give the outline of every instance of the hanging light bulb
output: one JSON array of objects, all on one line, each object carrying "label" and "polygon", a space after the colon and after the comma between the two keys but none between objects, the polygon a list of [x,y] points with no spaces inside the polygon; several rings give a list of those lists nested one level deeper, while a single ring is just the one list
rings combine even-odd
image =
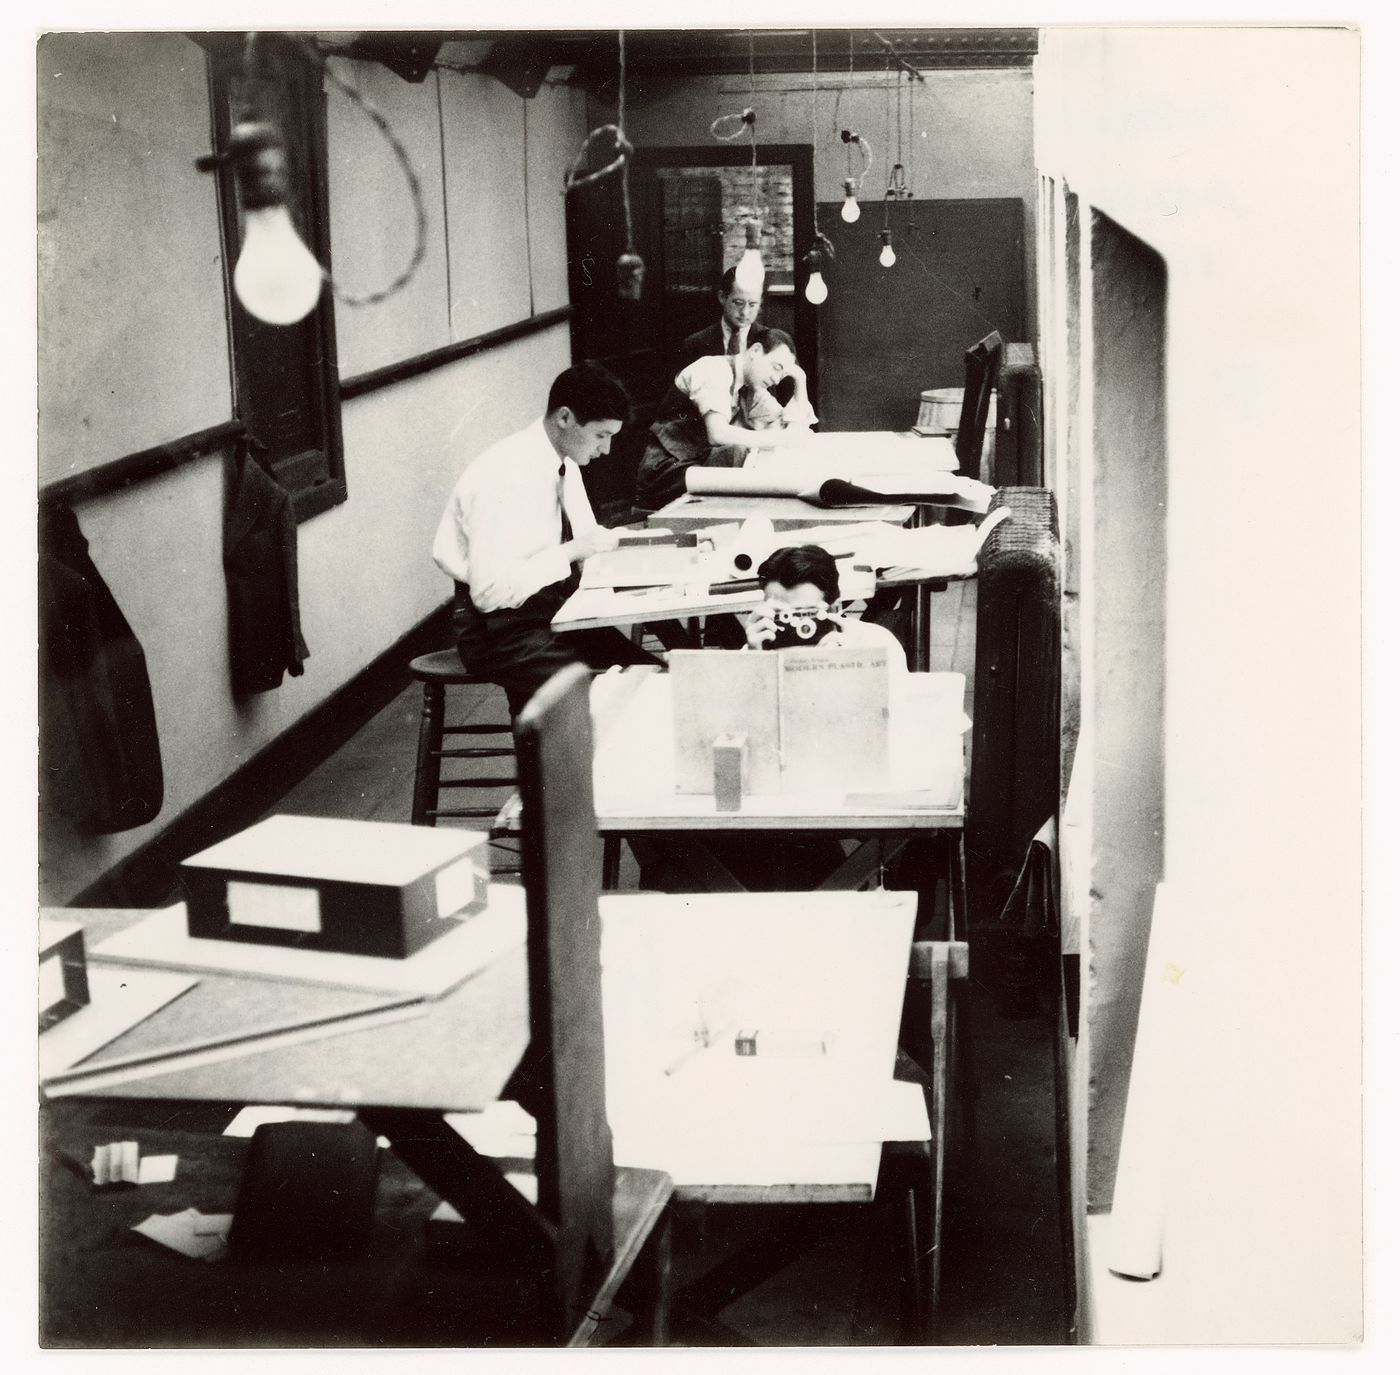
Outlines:
[{"label": "hanging light bulb", "polygon": [[820,249],[815,246],[804,256],[804,263],[809,273],[804,295],[809,303],[820,306],[828,298],[829,290],[821,274],[822,254]]},{"label": "hanging light bulb", "polygon": [[231,130],[225,152],[199,159],[196,165],[204,171],[228,161],[234,169],[244,218],[244,242],[233,275],[234,293],[248,312],[268,324],[289,325],[303,319],[316,305],[324,283],[324,271],[297,234],[287,208],[290,184],[286,150],[277,127],[267,122],[245,118]]},{"label": "hanging light bulb", "polygon": [[855,178],[845,178],[843,183],[845,199],[840,212],[842,220],[849,224],[859,220],[861,212],[855,193]]},{"label": "hanging light bulb", "polygon": [[735,284],[749,294],[762,294],[765,272],[761,254],[761,226],[757,220],[748,218],[745,222],[746,247],[735,270]]},{"label": "hanging light bulb", "polygon": [[245,240],[233,277],[234,292],[248,312],[268,324],[289,325],[301,320],[315,307],[321,293],[323,278],[322,268],[297,235],[285,205],[248,211],[245,218]]},{"label": "hanging light bulb", "polygon": [[897,260],[892,245],[892,231],[885,229],[880,232],[882,246],[879,257],[879,261],[882,266],[887,268],[893,266]]},{"label": "hanging light bulb", "polygon": [[233,160],[244,217],[244,243],[232,276],[235,294],[249,313],[269,324],[290,325],[304,318],[316,305],[323,287],[324,271],[297,234],[287,207],[290,181],[285,147],[275,125],[247,120],[230,131],[229,154]]}]

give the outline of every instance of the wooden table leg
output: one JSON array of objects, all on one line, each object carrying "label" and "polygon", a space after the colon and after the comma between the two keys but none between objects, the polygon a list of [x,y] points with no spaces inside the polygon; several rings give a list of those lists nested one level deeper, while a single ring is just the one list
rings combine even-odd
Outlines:
[{"label": "wooden table leg", "polygon": [[635,1321],[637,1344],[656,1347],[668,1345],[671,1289],[673,1209],[668,1206],[654,1228],[629,1279],[630,1285],[629,1294],[636,1299]]},{"label": "wooden table leg", "polygon": [[[970,979],[962,978],[950,982],[948,1015],[949,1071],[958,1107],[959,1142],[962,1149],[970,1153],[975,1143],[975,1117],[978,1088],[972,1051]],[[967,942],[970,917],[963,830],[947,834],[949,905],[949,940]]]},{"label": "wooden table leg", "polygon": [[[928,672],[931,658],[931,643],[932,583],[924,580],[913,587],[913,605],[911,615],[911,630],[913,662],[910,667],[916,672]],[[924,528],[930,523],[930,512],[927,506],[918,506],[910,523],[913,528]]]}]

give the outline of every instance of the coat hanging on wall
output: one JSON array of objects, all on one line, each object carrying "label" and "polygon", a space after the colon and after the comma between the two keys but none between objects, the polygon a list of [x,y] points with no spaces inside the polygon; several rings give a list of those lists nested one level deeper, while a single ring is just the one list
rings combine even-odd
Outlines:
[{"label": "coat hanging on wall", "polygon": [[223,538],[223,558],[227,588],[231,680],[235,697],[271,690],[280,686],[284,672],[299,676],[309,652],[300,629],[297,571],[297,528],[290,495],[258,460],[254,441],[245,441],[228,459]]},{"label": "coat hanging on wall", "polygon": [[39,541],[39,586],[41,681],[40,740],[41,785],[45,801],[85,833],[110,833],[145,824],[157,817],[163,803],[163,773],[155,713],[143,649],[89,555],[87,542],[70,507],[60,506],[43,513]]}]

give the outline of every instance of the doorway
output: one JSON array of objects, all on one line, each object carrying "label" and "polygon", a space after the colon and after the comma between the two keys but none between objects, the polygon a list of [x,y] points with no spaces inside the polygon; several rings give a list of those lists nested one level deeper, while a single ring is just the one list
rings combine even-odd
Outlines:
[{"label": "doorway", "polygon": [[620,180],[612,176],[579,188],[568,196],[567,217],[573,358],[602,361],[621,379],[633,401],[633,418],[613,443],[613,459],[588,469],[588,488],[599,513],[629,504],[652,416],[673,377],[676,351],[687,335],[720,318],[714,290],[724,268],[736,262],[744,244],[743,220],[757,207],[762,225],[766,286],[761,322],[792,333],[819,414],[816,310],[801,294],[801,258],[814,239],[813,165],[810,145],[727,146],[637,148],[630,163],[629,188],[634,246],[646,265],[640,300],[620,300],[613,266],[625,247],[625,218]]}]

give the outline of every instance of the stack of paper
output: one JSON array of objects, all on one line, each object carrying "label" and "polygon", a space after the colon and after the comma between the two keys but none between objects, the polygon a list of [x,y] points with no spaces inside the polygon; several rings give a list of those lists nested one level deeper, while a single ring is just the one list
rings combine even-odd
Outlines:
[{"label": "stack of paper", "polygon": [[690,584],[710,581],[712,575],[710,566],[714,561],[709,551],[663,544],[643,544],[595,554],[584,563],[580,583],[583,588],[609,587],[614,588]]}]

